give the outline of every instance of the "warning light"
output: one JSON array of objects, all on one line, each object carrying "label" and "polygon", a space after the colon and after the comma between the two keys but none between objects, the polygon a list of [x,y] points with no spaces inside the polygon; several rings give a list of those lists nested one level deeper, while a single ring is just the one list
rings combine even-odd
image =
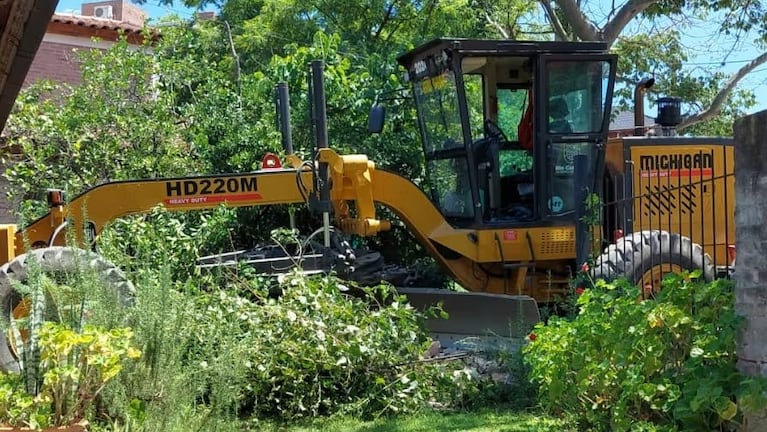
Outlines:
[{"label": "warning light", "polygon": [[47,201],[50,208],[58,207],[65,204],[66,200],[65,198],[65,194],[63,190],[55,189],[47,189],[46,192]]},{"label": "warning light", "polygon": [[278,169],[282,167],[281,162],[279,158],[276,154],[272,153],[267,153],[262,160],[262,169]]}]

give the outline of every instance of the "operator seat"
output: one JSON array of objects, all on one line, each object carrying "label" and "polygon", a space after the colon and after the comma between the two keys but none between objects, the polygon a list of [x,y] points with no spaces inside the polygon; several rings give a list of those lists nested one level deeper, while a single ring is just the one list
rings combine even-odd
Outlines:
[{"label": "operator seat", "polygon": [[558,97],[551,100],[549,106],[549,116],[553,119],[549,124],[549,132],[560,133],[572,133],[573,131],[569,121],[565,119],[569,114],[569,109],[564,99],[560,97]]},{"label": "operator seat", "polygon": [[[506,141],[505,137],[495,136],[488,132],[488,136],[473,143],[473,150],[477,167],[477,175],[480,191],[484,205],[482,211],[485,218],[489,218],[494,217],[500,207],[501,198],[500,179],[500,167],[499,154],[502,143],[501,140]],[[487,120],[486,125],[493,122]]]}]

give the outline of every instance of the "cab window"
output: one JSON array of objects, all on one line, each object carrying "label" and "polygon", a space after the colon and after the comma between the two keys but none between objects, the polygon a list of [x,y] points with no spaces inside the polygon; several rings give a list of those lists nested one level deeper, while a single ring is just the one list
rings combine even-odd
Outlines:
[{"label": "cab window", "polygon": [[516,88],[497,88],[498,110],[498,125],[504,132],[509,141],[518,141],[518,126],[527,107],[528,101],[528,90]]}]

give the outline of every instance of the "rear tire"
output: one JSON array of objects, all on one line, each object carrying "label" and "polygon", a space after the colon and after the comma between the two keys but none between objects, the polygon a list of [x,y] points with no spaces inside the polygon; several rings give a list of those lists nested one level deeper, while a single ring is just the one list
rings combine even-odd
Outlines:
[{"label": "rear tire", "polygon": [[601,256],[597,258],[592,274],[595,279],[603,279],[607,281],[612,281],[624,277],[630,282],[638,285],[646,292],[648,288],[653,292],[657,292],[665,275],[671,272],[690,271],[698,270],[702,273],[701,278],[707,281],[713,280],[715,276],[715,268],[709,255],[705,253],[700,245],[692,242],[689,238],[676,233],[658,230],[634,232],[620,239],[608,247]]},{"label": "rear tire", "polygon": [[63,272],[88,271],[96,272],[100,281],[116,296],[118,303],[125,306],[133,304],[135,293],[135,288],[120,269],[97,254],[83,250],[67,247],[49,247],[40,249],[35,249],[17,257],[0,267],[0,371],[20,372],[19,363],[13,352],[8,334],[10,330],[10,321],[13,317],[14,312],[23,314],[22,296],[14,289],[13,282],[27,282],[29,269],[27,259],[39,266],[41,273],[52,274]]}]

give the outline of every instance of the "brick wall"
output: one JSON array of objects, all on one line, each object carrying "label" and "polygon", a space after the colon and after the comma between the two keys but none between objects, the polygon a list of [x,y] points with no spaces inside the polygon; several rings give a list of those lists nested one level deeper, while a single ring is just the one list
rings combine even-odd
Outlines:
[{"label": "brick wall", "polygon": [[76,53],[72,51],[78,46],[57,42],[43,41],[33,61],[28,74],[25,80],[24,85],[26,86],[41,79],[49,79],[58,82],[63,82],[71,84],[79,84],[81,81],[81,72]]}]

